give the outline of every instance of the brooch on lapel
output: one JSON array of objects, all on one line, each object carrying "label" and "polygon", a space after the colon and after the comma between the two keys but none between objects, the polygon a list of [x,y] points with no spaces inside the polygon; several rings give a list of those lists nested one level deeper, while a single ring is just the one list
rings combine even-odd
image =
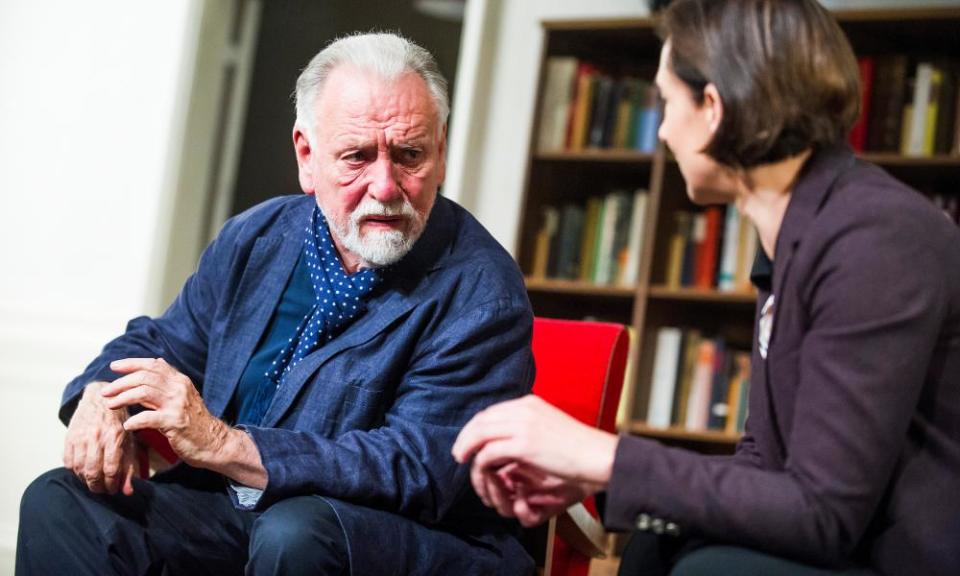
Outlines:
[{"label": "brooch on lapel", "polygon": [[768,349],[773,322],[774,312],[774,303],[775,297],[772,293],[765,302],[761,310],[758,327],[758,345],[760,354],[763,359],[767,358]]}]

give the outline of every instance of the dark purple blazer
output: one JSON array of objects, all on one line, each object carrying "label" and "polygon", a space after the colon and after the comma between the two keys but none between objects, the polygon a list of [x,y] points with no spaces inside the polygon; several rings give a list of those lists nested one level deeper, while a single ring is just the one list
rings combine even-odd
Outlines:
[{"label": "dark purple blazer", "polygon": [[[819,565],[867,564],[885,574],[960,574],[960,230],[926,199],[876,167],[856,159],[845,147],[817,152],[807,163],[794,191],[778,237],[771,291],[776,297],[768,356],[762,359],[755,341],[747,429],[734,457],[712,458],[638,438],[624,437],[619,443],[608,495],[606,523],[613,528],[631,529],[641,515],[675,523],[686,534],[749,547]],[[770,293],[761,290],[760,305]]]}]

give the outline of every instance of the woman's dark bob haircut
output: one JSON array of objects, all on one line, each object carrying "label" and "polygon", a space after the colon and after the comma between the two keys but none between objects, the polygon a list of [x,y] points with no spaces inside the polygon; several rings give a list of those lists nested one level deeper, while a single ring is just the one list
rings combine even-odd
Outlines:
[{"label": "woman's dark bob haircut", "polygon": [[695,101],[701,105],[707,83],[715,85],[723,105],[723,117],[716,133],[704,152],[722,164],[738,168],[747,168],[784,159],[808,149],[815,149],[844,141],[859,114],[860,90],[858,66],[849,43],[833,17],[814,0],[675,0],[663,13],[658,27],[661,38],[670,44],[668,66],[691,89]]}]

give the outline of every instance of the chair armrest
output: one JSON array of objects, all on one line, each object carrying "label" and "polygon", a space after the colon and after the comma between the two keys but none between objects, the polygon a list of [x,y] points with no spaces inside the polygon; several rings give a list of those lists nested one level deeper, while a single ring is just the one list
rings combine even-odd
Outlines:
[{"label": "chair armrest", "polygon": [[572,547],[585,556],[596,558],[602,558],[606,556],[604,552],[605,532],[603,526],[587,510],[581,502],[571,506],[556,518],[556,533]]}]

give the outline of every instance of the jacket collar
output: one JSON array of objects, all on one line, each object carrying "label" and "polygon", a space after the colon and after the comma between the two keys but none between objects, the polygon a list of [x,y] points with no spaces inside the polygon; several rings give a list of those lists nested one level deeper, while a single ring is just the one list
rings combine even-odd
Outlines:
[{"label": "jacket collar", "polygon": [[834,185],[843,172],[850,168],[856,160],[853,151],[845,144],[822,148],[814,152],[802,169],[790,199],[776,242],[772,289],[774,293],[781,287],[792,257],[805,233],[829,196]]}]

